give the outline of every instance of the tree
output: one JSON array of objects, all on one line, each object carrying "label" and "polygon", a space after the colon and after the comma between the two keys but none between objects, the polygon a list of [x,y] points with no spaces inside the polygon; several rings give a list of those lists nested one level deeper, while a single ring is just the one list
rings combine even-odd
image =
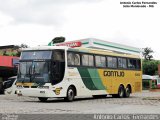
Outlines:
[{"label": "tree", "polygon": [[14,49],[26,48],[30,47],[29,46],[25,44],[20,44],[22,45],[16,45],[15,44]]},{"label": "tree", "polygon": [[21,48],[28,48],[29,46],[25,44],[21,44],[20,47]]},{"label": "tree", "polygon": [[145,48],[143,48],[143,52],[142,53],[145,60],[150,60],[154,57],[151,55],[153,52],[153,50],[151,48],[147,47]]},{"label": "tree", "polygon": [[28,48],[29,46],[25,44],[20,44],[22,45],[13,45],[15,46],[11,48],[7,48],[3,50],[2,55],[7,56],[18,56],[19,58],[20,54],[20,48]]},{"label": "tree", "polygon": [[147,60],[143,60],[142,62],[143,70],[143,74],[152,75],[156,75],[156,74],[158,70],[158,64],[160,64],[160,61],[158,60],[153,60],[151,61]]},{"label": "tree", "polygon": [[20,50],[22,48],[28,48],[29,46],[25,44],[20,44],[22,45],[17,45],[13,48],[17,50],[17,52],[16,56],[18,56],[19,57],[21,53]]}]

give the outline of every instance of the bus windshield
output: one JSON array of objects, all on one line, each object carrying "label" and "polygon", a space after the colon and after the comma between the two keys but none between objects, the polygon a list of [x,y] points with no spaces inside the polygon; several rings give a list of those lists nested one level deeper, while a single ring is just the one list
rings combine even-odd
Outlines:
[{"label": "bus windshield", "polygon": [[64,50],[38,50],[40,51],[37,50],[33,51],[23,51],[21,54],[20,60],[19,63],[19,69],[18,73],[17,82],[22,82],[30,83],[28,82],[40,84],[41,83],[49,83],[56,84],[60,82],[63,78],[64,74],[65,64]]},{"label": "bus windshield", "polygon": [[30,82],[41,83],[45,83],[50,82],[50,79],[49,74],[50,74],[49,70],[49,66],[50,62],[34,61],[30,62],[26,61],[28,62],[20,62],[19,69],[19,73],[17,82]]}]

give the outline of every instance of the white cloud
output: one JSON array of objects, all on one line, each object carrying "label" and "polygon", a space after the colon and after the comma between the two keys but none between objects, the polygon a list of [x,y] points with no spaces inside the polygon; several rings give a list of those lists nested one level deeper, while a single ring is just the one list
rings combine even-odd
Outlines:
[{"label": "white cloud", "polygon": [[7,25],[14,21],[15,20],[11,17],[4,14],[0,11],[0,27]]},{"label": "white cloud", "polygon": [[62,36],[66,37],[67,41],[71,40],[87,38],[92,37],[100,39],[124,44],[132,46],[144,48],[145,47],[151,47],[155,52],[155,57],[160,59],[160,50],[158,42],[160,38],[159,32],[160,26],[160,18],[158,17],[160,9],[159,7],[159,3],[153,8],[124,8],[120,5],[119,1],[107,0],[44,0],[6,0],[0,0],[1,4],[0,5],[0,39],[4,41],[0,45],[14,44],[18,44],[25,43],[31,46],[42,44],[48,44],[52,38],[58,36]]},{"label": "white cloud", "polygon": [[49,26],[40,25],[36,24],[22,24],[20,25],[12,25],[4,27],[0,29],[0,39],[3,40],[3,45],[12,45],[10,44],[20,45],[22,43],[26,44],[30,46],[45,45],[47,45],[51,39],[55,36],[54,30],[55,29]]},{"label": "white cloud", "polygon": [[0,0],[0,10],[4,12],[6,14],[11,16],[15,19],[15,23],[29,23],[44,24],[49,25],[62,26],[65,20],[64,14],[63,14],[67,6],[71,5],[69,4],[80,3],[86,3],[90,2],[92,3],[97,2],[102,0]]},{"label": "white cloud", "polygon": [[129,9],[122,8],[122,7],[118,2],[108,1],[104,1],[99,3],[90,5],[90,6],[83,4],[81,4],[70,6],[66,12],[66,16],[68,20],[68,24],[66,24],[66,30],[72,31],[72,35],[71,33],[69,34],[72,39],[75,39],[83,37],[93,37],[111,41],[120,43],[128,45],[142,48],[147,47],[151,47],[155,52],[155,57],[159,56],[160,52],[159,48],[159,44],[157,44],[158,40],[160,37],[159,33],[160,23],[159,24],[160,19],[158,16],[159,12],[159,8],[157,6],[154,8],[148,8],[144,9],[140,8],[136,9],[133,8]]}]

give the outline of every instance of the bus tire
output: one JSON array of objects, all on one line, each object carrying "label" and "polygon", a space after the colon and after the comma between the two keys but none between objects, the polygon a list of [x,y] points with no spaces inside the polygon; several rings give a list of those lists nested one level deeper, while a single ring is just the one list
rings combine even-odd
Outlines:
[{"label": "bus tire", "polygon": [[48,98],[44,97],[39,97],[37,98],[41,101],[39,102],[46,102]]},{"label": "bus tire", "polygon": [[75,89],[71,86],[70,86],[67,91],[67,95],[64,99],[65,101],[70,102],[74,100],[75,94]]},{"label": "bus tire", "polygon": [[118,91],[118,96],[119,98],[123,98],[125,93],[124,87],[121,85],[120,84]]},{"label": "bus tire", "polygon": [[125,90],[124,98],[125,97],[127,98],[130,97],[131,89],[128,85]]}]

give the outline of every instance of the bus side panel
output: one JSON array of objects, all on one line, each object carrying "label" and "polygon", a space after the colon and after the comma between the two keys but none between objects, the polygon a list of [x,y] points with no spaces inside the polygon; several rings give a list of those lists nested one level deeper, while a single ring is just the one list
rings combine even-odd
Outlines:
[{"label": "bus side panel", "polygon": [[103,83],[103,84],[105,87],[106,92],[110,93],[108,94],[112,93],[112,80],[111,79],[107,79],[109,78],[107,77],[105,71],[107,70],[103,69],[98,69],[98,72],[101,79]]},{"label": "bus side panel", "polygon": [[68,78],[70,82],[68,83],[75,85],[75,86],[77,90],[77,94],[78,96],[82,96],[85,95],[85,96],[89,95],[112,94],[116,94],[118,93],[118,89],[121,84],[126,88],[129,83],[131,85],[132,93],[137,92],[141,92],[142,88],[142,76],[141,78],[142,73],[141,71],[131,70],[119,70],[107,69],[103,69],[87,68],[80,67],[76,68],[68,69],[69,74]]},{"label": "bus side panel", "polygon": [[118,92],[119,87],[121,84],[126,88],[128,84],[131,85],[132,92],[141,92],[142,88],[142,73],[141,71],[125,70],[121,70],[105,69],[99,69],[98,71],[103,83],[106,88],[106,91],[110,94],[117,94]]},{"label": "bus side panel", "polygon": [[[75,68],[69,68],[68,71],[68,82],[69,80],[67,87],[70,83],[71,86],[71,84],[75,86],[77,91],[77,96],[86,96],[102,94],[107,94],[105,86],[104,86],[100,77],[97,69],[93,68],[86,68],[82,67],[79,67]],[[66,84],[66,82],[63,82],[63,84]]]}]

